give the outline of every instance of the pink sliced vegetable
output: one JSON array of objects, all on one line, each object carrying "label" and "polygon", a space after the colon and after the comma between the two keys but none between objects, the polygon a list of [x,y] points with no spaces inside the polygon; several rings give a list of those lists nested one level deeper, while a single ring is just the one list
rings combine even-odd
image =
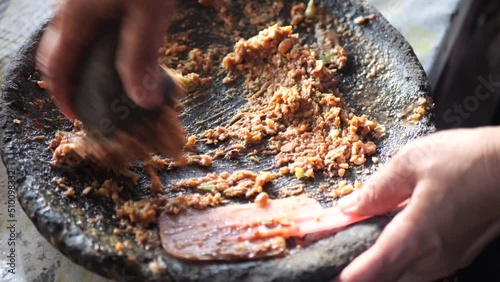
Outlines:
[{"label": "pink sliced vegetable", "polygon": [[[176,215],[163,214],[159,221],[160,236],[164,249],[171,255],[182,259],[207,261],[208,260],[243,260],[279,256],[286,254],[286,239],[292,237],[301,237],[310,234],[337,229],[366,219],[373,216],[364,216],[346,215],[337,207],[323,209],[316,200],[302,196],[269,201],[265,207],[255,204],[232,205],[203,211],[189,210]],[[405,206],[407,201],[400,205]]]},{"label": "pink sliced vegetable", "polygon": [[[347,226],[364,220],[373,217],[374,215],[361,216],[357,215],[349,215],[344,213],[337,207],[323,209],[316,213],[311,213],[306,216],[301,216],[287,219],[291,224],[287,226],[287,225],[278,224],[276,227],[264,229],[247,228],[247,234],[242,235],[228,239],[236,241],[249,240],[259,238],[268,238],[273,237],[277,234],[285,238],[296,237],[302,237],[308,234],[323,232]],[[406,200],[397,207],[402,207],[408,204],[410,200]]]}]

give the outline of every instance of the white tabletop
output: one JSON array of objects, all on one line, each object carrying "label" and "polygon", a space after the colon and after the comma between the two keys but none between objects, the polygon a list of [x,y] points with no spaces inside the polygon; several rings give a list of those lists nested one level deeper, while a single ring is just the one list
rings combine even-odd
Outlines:
[{"label": "white tabletop", "polygon": [[[435,86],[462,22],[465,12],[473,0],[366,0],[378,8],[387,19],[403,34],[413,47],[418,57],[428,74],[431,84]],[[63,256],[44,239],[18,205],[16,209],[16,275],[8,273],[7,256],[11,247],[7,245],[10,234],[7,228],[7,185],[6,170],[4,166],[0,165],[0,281],[11,282],[31,281],[48,282],[62,281],[74,282],[85,281],[100,282],[108,280],[92,273],[73,263]],[[50,0],[0,0],[0,78],[2,78],[6,67],[18,48],[31,32],[35,30],[44,20],[50,16]]]}]

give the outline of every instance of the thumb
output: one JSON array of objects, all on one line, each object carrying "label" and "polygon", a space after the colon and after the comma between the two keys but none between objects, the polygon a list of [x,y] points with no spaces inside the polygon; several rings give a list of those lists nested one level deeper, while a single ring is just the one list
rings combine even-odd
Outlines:
[{"label": "thumb", "polygon": [[405,153],[399,154],[386,166],[367,181],[363,188],[339,200],[338,206],[345,213],[363,215],[376,215],[385,213],[392,210],[399,204],[411,196],[416,182],[416,178],[414,166],[410,165],[409,157],[409,154]]},{"label": "thumb", "polygon": [[[161,45],[164,32],[170,22],[165,20],[165,14],[169,14],[174,12],[173,1],[148,1],[140,2],[134,1],[125,1],[125,14],[122,24],[122,28],[118,53],[117,64],[118,69],[127,93],[131,100],[141,107],[148,109],[156,109],[163,105],[164,101],[164,83],[161,77],[161,72],[158,63],[158,49]],[[162,3],[159,8],[158,2]]]}]

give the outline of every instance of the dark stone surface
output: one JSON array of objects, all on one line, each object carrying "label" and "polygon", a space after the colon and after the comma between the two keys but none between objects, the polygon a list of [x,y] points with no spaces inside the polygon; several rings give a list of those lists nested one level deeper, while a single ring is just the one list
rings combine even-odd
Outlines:
[{"label": "dark stone surface", "polygon": [[[35,224],[42,235],[65,255],[77,263],[100,274],[121,281],[327,281],[336,275],[355,257],[371,245],[390,218],[386,216],[371,219],[301,249],[293,249],[286,258],[230,263],[192,263],[178,260],[169,256],[161,247],[152,247],[148,250],[135,244],[121,255],[116,252],[114,243],[127,239],[134,241],[132,237],[113,235],[112,230],[119,225],[111,202],[94,196],[86,197],[66,198],[57,190],[52,178],[64,176],[78,194],[93,180],[102,181],[114,175],[87,166],[74,170],[53,168],[42,161],[51,159],[51,153],[46,144],[54,135],[55,131],[72,128],[70,123],[64,120],[49,98],[32,80],[39,78],[34,66],[34,55],[42,29],[30,38],[11,65],[4,81],[0,122],[2,129],[0,140],[3,162],[17,170],[18,197],[22,207]],[[417,125],[409,124],[397,118],[398,114],[417,101],[419,97],[429,98],[429,87],[426,77],[411,48],[403,38],[378,12],[362,3],[354,1],[324,1],[329,12],[337,19],[344,19],[345,28],[360,36],[342,36],[341,39],[349,54],[349,67],[341,73],[341,88],[347,102],[358,112],[363,108],[376,120],[387,126],[387,137],[378,144],[382,162],[387,162],[387,154],[392,154],[410,140],[434,131],[431,114],[427,116]],[[214,80],[215,86],[201,91],[197,103],[187,109],[184,122],[192,132],[200,125],[208,127],[228,120],[241,104],[241,99],[225,100],[220,97],[238,85],[226,86],[221,85],[222,76]],[[204,174],[208,171],[216,171],[256,166],[252,163],[241,162],[236,164],[226,163],[217,164],[209,170],[196,169],[164,172],[160,175],[164,183],[185,177]],[[141,167],[137,166],[133,169],[142,175],[137,188],[125,179],[118,178],[132,199],[147,197],[149,181]],[[367,53],[390,63],[373,80],[365,77],[366,64],[363,59]],[[207,25],[194,40],[195,45],[206,46],[207,42],[218,40],[210,30],[218,25]],[[213,13],[205,11],[190,22],[196,26],[205,23],[217,22]],[[362,26],[355,25],[352,19],[358,16],[375,14],[377,19]],[[152,272],[148,266],[153,260],[165,265],[166,271],[163,275]],[[271,194],[293,181],[284,181],[268,188]],[[365,86],[363,93],[354,98],[352,92],[361,85]],[[367,177],[352,173],[349,180],[362,180]],[[103,219],[94,224],[88,220],[103,214]],[[326,204],[324,193],[312,195]],[[45,142],[36,141],[31,137],[45,135]],[[269,166],[271,159],[263,159],[261,166]],[[314,183],[309,183],[306,192],[314,191]],[[214,112],[223,111],[222,117],[214,118]],[[13,119],[19,119],[21,124],[12,123]],[[256,31],[248,29],[247,33],[252,34]],[[212,103],[198,103],[208,100]],[[35,99],[43,102],[34,103]]]}]

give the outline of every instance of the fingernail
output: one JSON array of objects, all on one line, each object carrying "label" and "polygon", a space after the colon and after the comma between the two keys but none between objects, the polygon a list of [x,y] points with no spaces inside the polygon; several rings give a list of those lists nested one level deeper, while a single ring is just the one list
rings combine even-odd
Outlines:
[{"label": "fingernail", "polygon": [[358,191],[354,191],[354,192],[348,195],[341,198],[338,202],[338,207],[345,213],[351,213],[355,212],[358,203],[359,193]]}]

